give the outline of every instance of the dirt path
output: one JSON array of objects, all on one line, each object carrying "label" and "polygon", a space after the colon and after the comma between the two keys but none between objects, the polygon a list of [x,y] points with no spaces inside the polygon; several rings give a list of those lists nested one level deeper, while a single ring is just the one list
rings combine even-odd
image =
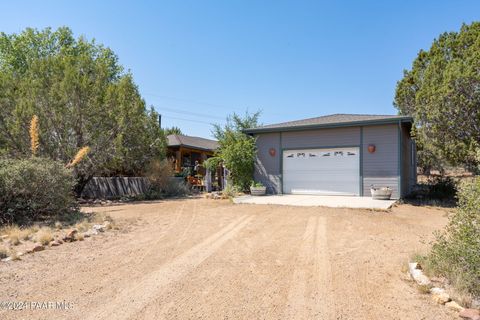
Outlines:
[{"label": "dirt path", "polygon": [[0,310],[0,319],[287,319],[453,319],[455,315],[431,302],[428,297],[419,293],[405,278],[401,267],[412,253],[424,251],[434,232],[446,223],[445,211],[401,205],[386,213],[362,210],[274,206],[234,205],[227,201],[191,199],[97,208],[91,210],[108,213],[120,224],[130,227],[124,232],[108,233],[80,242],[67,244],[25,257],[21,262],[0,263],[0,301],[65,301],[73,304],[69,310]]}]

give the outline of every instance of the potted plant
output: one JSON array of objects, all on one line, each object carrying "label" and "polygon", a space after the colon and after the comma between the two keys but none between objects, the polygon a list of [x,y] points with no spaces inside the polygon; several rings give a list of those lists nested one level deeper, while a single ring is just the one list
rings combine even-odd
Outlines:
[{"label": "potted plant", "polygon": [[381,200],[389,200],[391,197],[393,190],[389,187],[376,187],[372,185],[371,188],[371,193],[372,199]]},{"label": "potted plant", "polygon": [[261,183],[252,181],[252,183],[250,187],[250,192],[252,196],[262,196],[266,194],[266,187]]}]

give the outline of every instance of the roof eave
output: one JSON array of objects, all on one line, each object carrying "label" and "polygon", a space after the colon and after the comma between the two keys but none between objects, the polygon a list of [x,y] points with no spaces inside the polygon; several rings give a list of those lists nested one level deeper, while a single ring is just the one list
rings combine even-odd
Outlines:
[{"label": "roof eave", "polygon": [[187,148],[200,150],[203,151],[214,152],[219,148],[212,149],[206,148],[195,146],[184,144],[177,144],[175,145],[167,145],[167,147],[177,148],[178,147],[183,147]]},{"label": "roof eave", "polygon": [[356,121],[341,123],[318,124],[298,126],[267,128],[252,128],[243,130],[243,132],[247,134],[264,133],[282,132],[291,131],[299,131],[316,129],[331,128],[345,127],[360,126],[377,125],[386,124],[395,124],[401,122],[409,123],[413,123],[413,118],[408,116],[403,117],[389,118],[386,119]]}]

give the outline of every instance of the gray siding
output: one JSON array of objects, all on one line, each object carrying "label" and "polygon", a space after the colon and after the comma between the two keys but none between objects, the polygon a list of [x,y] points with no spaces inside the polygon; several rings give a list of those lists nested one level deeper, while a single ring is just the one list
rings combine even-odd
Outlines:
[{"label": "gray siding", "polygon": [[286,132],[282,133],[282,149],[297,148],[315,148],[322,147],[345,146],[355,146],[360,144],[360,127],[348,127],[344,128],[334,128],[304,131]]},{"label": "gray siding", "polygon": [[[387,125],[378,125],[359,127],[332,128],[303,131],[296,131],[277,133],[264,133],[256,135],[257,141],[257,155],[254,179],[266,185],[269,193],[281,193],[281,157],[283,149],[332,147],[339,146],[361,146],[361,131],[363,130],[362,158],[363,196],[370,196],[370,185],[387,186],[393,189],[393,198],[398,198],[402,195],[400,191],[399,146],[399,129],[398,124],[389,124]],[[404,177],[409,176],[404,183],[404,194],[408,191],[413,179],[410,174],[412,170],[410,165],[411,153],[403,152],[411,140],[408,133],[404,140],[402,135],[402,157],[402,161],[405,167],[401,169]],[[374,144],[377,150],[372,154],[368,152],[368,144]],[[274,148],[277,152],[273,157],[269,154],[269,148]]]},{"label": "gray siding", "polygon": [[[363,176],[364,196],[371,196],[370,189],[371,185],[378,186],[387,186],[393,189],[393,198],[400,198],[399,181],[399,169],[398,165],[399,157],[398,124],[392,124],[390,125],[366,126],[363,129]],[[376,149],[374,153],[368,153],[368,146],[371,144],[375,145]]]},{"label": "gray siding", "polygon": [[[267,188],[267,193],[281,193],[281,184],[280,157],[281,153],[280,138],[280,133],[269,133],[256,136],[257,154],[255,165],[254,177],[255,181],[263,183]],[[276,152],[275,156],[272,157],[269,153],[270,148],[274,148]]]},{"label": "gray siding", "polygon": [[416,168],[415,149],[413,141],[410,135],[410,126],[404,125],[402,128],[402,196],[406,196],[412,191],[413,187],[416,183]]}]

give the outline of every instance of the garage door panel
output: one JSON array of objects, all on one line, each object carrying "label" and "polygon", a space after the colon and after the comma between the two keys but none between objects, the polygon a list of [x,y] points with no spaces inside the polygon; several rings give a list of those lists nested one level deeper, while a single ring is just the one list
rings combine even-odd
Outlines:
[{"label": "garage door panel", "polygon": [[359,148],[330,148],[328,149],[319,149],[285,150],[283,153],[283,187],[285,193],[346,195],[359,195]]}]

